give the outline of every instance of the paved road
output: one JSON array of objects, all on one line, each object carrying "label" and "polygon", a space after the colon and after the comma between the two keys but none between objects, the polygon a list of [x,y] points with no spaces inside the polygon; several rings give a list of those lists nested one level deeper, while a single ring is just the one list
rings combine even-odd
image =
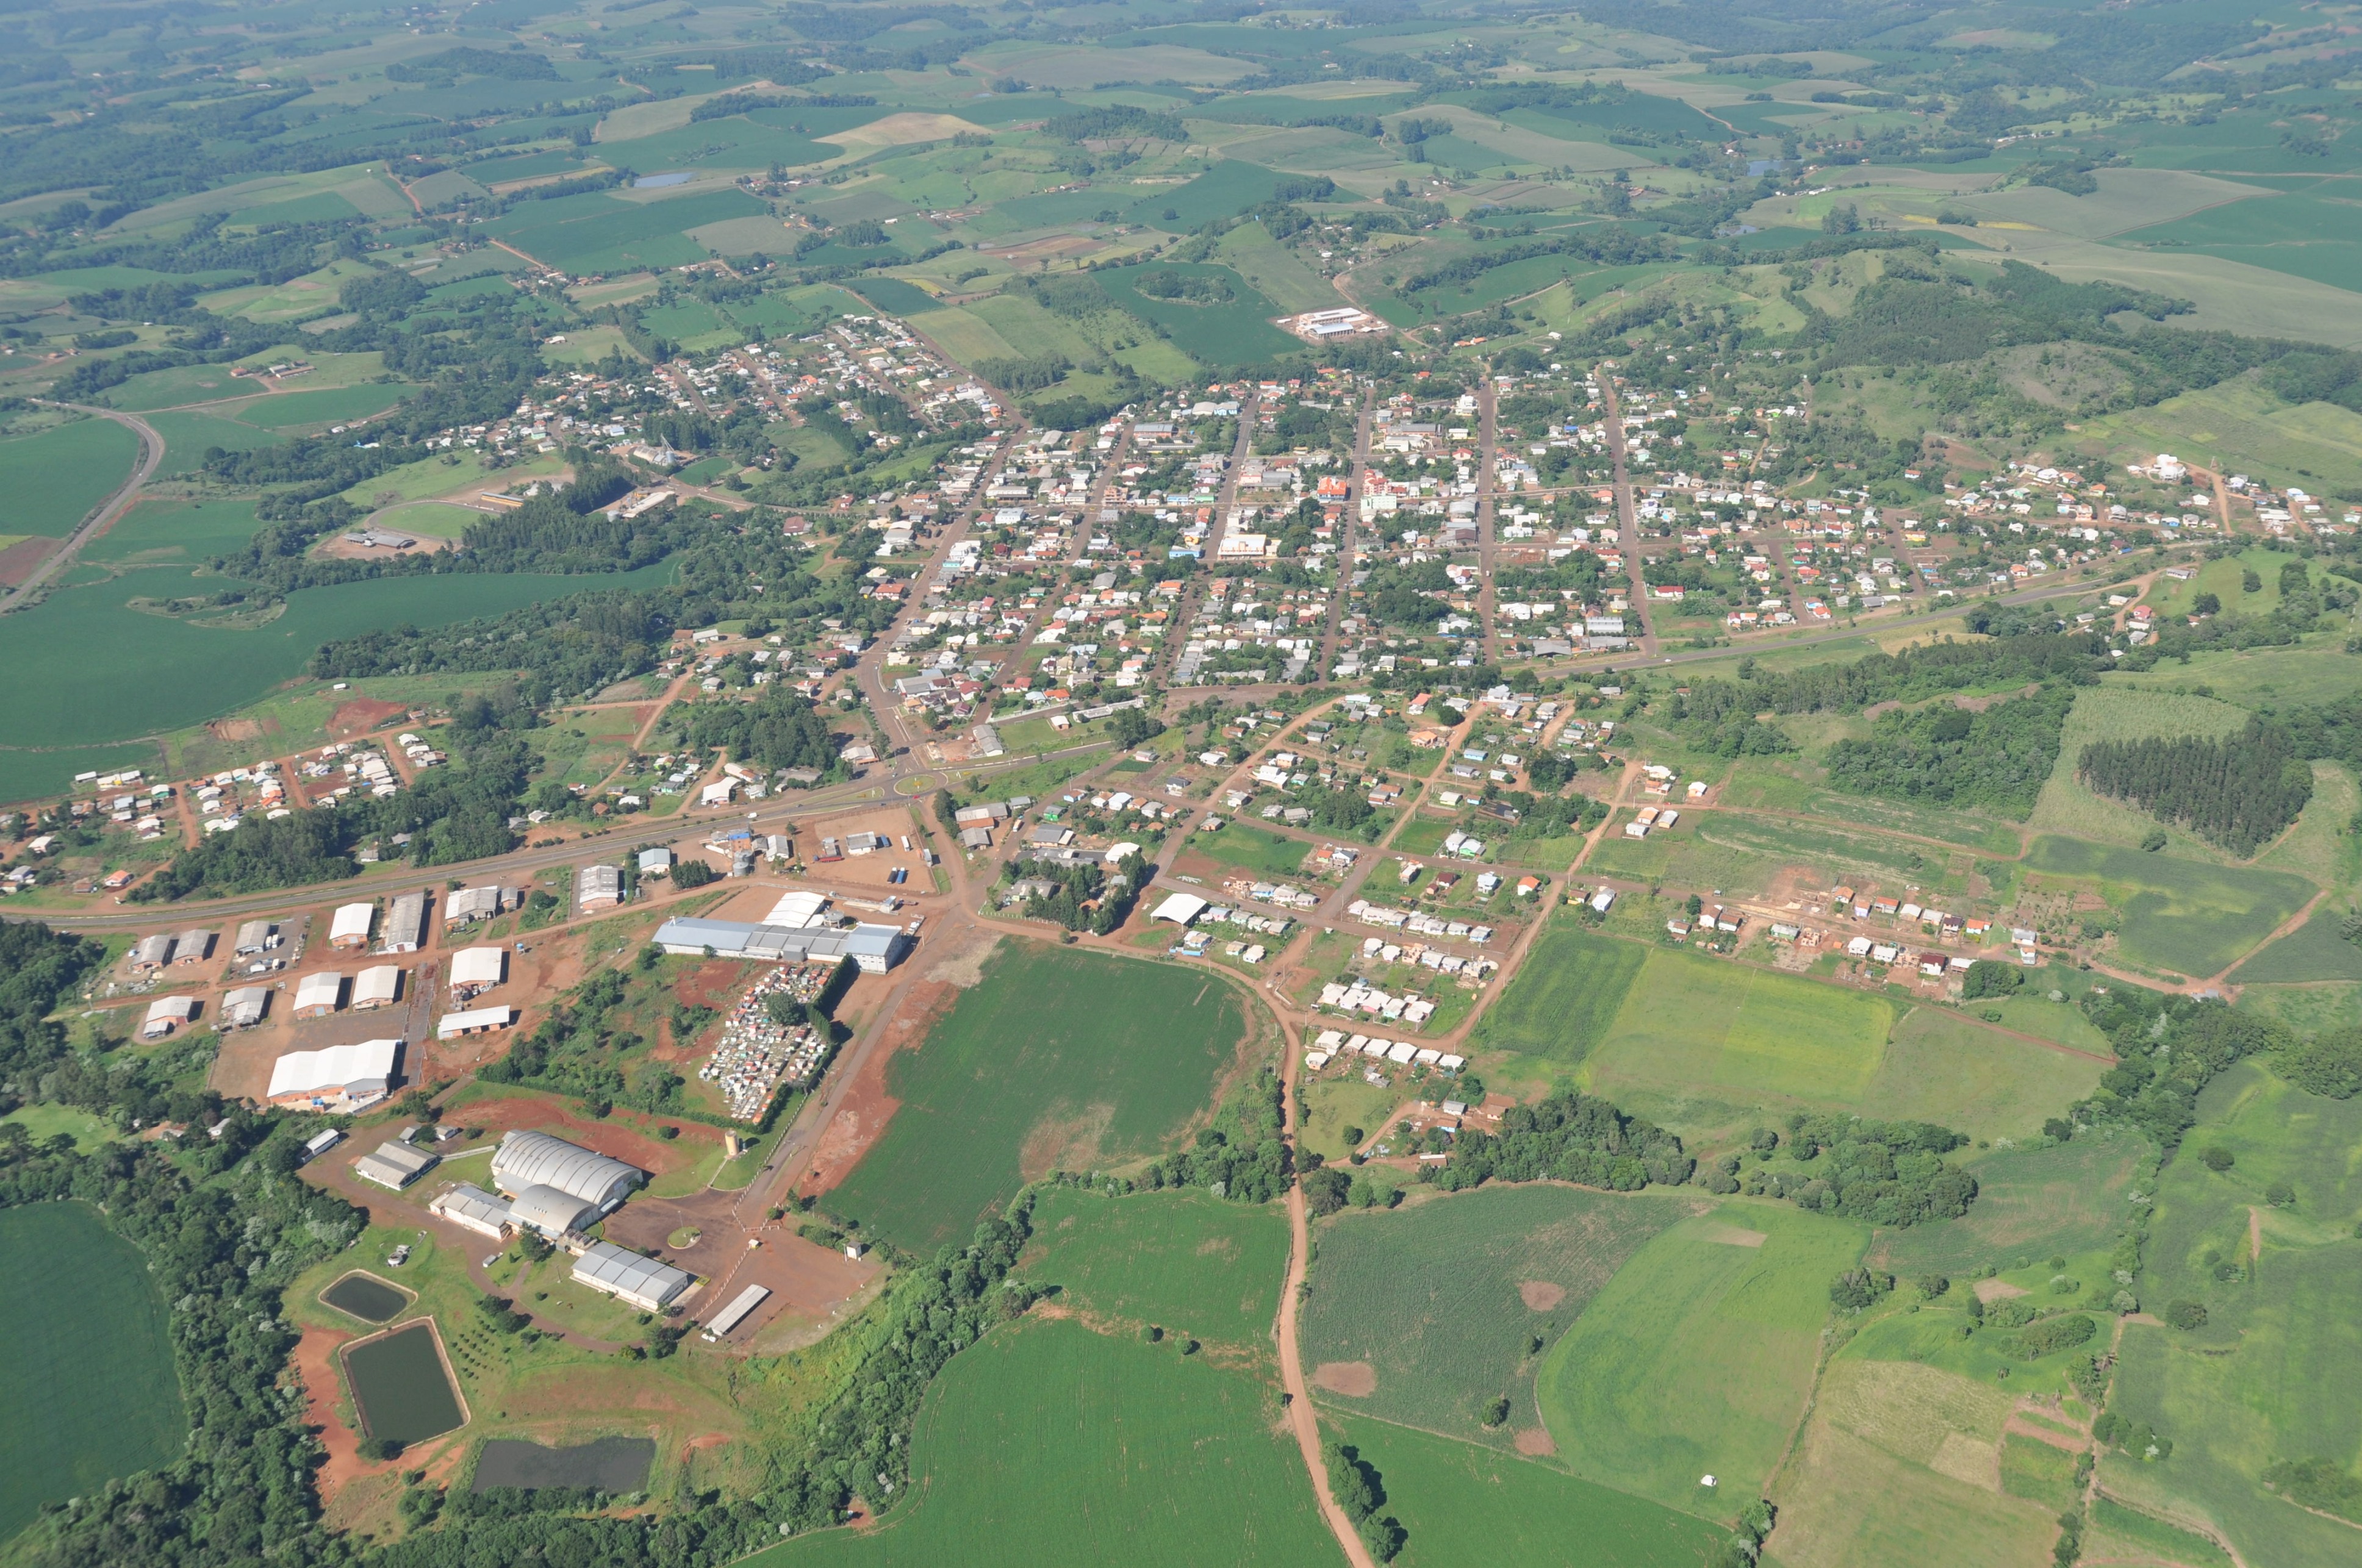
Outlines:
[{"label": "paved road", "polygon": [[72,561],[83,546],[118,518],[134,502],[160,462],[166,449],[162,437],[149,425],[133,415],[88,405],[63,403],[53,405],[110,420],[130,429],[141,443],[141,455],[130,476],[83,520],[61,548],[38,565],[24,582],[0,599],[0,614],[22,608],[46,581]]}]

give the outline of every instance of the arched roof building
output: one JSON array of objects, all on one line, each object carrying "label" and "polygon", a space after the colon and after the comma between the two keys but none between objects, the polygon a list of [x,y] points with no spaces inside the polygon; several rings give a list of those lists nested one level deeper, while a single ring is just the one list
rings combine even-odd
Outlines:
[{"label": "arched roof building", "polygon": [[502,1191],[520,1198],[527,1188],[546,1186],[602,1211],[619,1205],[646,1176],[638,1168],[543,1132],[521,1129],[507,1133],[492,1158],[491,1176]]}]

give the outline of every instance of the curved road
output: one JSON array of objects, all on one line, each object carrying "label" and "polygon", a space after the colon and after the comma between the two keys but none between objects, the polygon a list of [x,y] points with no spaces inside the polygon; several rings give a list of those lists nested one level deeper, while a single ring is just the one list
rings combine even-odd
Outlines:
[{"label": "curved road", "polygon": [[75,558],[81,547],[127,512],[160,464],[166,448],[161,436],[144,421],[133,415],[105,408],[73,403],[51,403],[56,406],[110,420],[129,428],[141,443],[141,456],[132,473],[75,527],[60,549],[40,563],[24,582],[0,599],[0,614],[23,607],[30,595]]}]

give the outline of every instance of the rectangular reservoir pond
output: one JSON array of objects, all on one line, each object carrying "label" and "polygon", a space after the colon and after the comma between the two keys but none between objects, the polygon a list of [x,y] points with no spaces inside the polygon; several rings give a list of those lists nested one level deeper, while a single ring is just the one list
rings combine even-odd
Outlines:
[{"label": "rectangular reservoir pond", "polygon": [[406,1292],[365,1272],[356,1271],[341,1276],[320,1294],[322,1302],[370,1324],[383,1324],[398,1315],[412,1298]]},{"label": "rectangular reservoir pond", "polygon": [[407,1445],[460,1428],[467,1419],[442,1355],[431,1318],[353,1345],[345,1352],[345,1365],[367,1437],[388,1439]]},{"label": "rectangular reservoir pond", "polygon": [[657,1448],[653,1439],[614,1436],[577,1446],[552,1448],[527,1441],[504,1439],[487,1441],[478,1460],[472,1489],[478,1492],[505,1486],[524,1488],[567,1487],[588,1488],[616,1495],[644,1490]]}]

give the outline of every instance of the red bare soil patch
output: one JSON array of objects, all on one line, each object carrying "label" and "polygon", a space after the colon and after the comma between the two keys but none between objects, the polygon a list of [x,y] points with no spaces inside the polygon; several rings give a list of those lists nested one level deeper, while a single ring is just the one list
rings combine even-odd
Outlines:
[{"label": "red bare soil patch", "polygon": [[706,962],[677,979],[672,994],[681,1005],[720,1008],[734,1000],[751,977],[753,966],[744,961],[716,959]]},{"label": "red bare soil patch", "polygon": [[546,1132],[658,1176],[693,1165],[709,1144],[719,1140],[720,1132],[691,1122],[664,1123],[683,1128],[679,1141],[663,1141],[646,1130],[662,1120],[618,1110],[608,1120],[595,1121],[574,1112],[568,1105],[552,1098],[502,1098],[471,1101],[452,1113],[450,1120],[466,1126],[485,1128],[492,1136],[519,1128]]},{"label": "red bare soil patch", "polygon": [[1515,1437],[1515,1446],[1519,1453],[1532,1456],[1547,1456],[1557,1452],[1554,1441],[1546,1430],[1538,1427],[1519,1430]]},{"label": "red bare soil patch", "polygon": [[1323,1389],[1346,1397],[1363,1397],[1374,1393],[1378,1384],[1374,1369],[1365,1362],[1320,1364],[1314,1371],[1311,1381]]},{"label": "red bare soil patch", "polygon": [[334,1362],[337,1349],[358,1336],[339,1329],[306,1328],[293,1353],[293,1364],[306,1394],[306,1423],[318,1430],[328,1456],[316,1475],[324,1506],[340,1487],[374,1468],[359,1455],[359,1435],[338,1420],[335,1409],[339,1386]]},{"label": "red bare soil patch", "polygon": [[867,1057],[847,1087],[836,1112],[816,1141],[809,1165],[792,1185],[806,1195],[822,1195],[840,1184],[877,1141],[900,1103],[884,1087],[889,1065],[898,1050],[918,1047],[933,1026],[955,1003],[962,988],[944,981],[929,980],[913,983],[898,1013],[887,1023],[888,1036]]},{"label": "red bare soil patch", "polygon": [[28,537],[0,550],[0,585],[14,587],[23,582],[38,566],[61,546],[61,540],[46,537]]},{"label": "red bare soil patch", "polygon": [[1563,1287],[1554,1283],[1540,1281],[1522,1281],[1518,1287],[1521,1299],[1529,1309],[1536,1311],[1549,1311],[1560,1305],[1566,1295]]},{"label": "red bare soil patch", "polygon": [[406,704],[362,698],[347,701],[335,710],[329,720],[328,732],[334,738],[344,739],[368,733],[387,720],[408,712]]}]

